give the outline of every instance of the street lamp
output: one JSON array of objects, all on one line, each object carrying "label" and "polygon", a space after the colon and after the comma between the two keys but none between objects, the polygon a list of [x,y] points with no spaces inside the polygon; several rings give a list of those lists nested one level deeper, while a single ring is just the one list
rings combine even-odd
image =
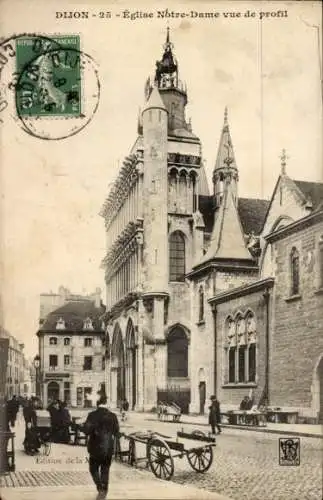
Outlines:
[{"label": "street lamp", "polygon": [[40,397],[40,356],[38,355],[36,355],[34,359],[33,363],[36,373],[36,397]]}]

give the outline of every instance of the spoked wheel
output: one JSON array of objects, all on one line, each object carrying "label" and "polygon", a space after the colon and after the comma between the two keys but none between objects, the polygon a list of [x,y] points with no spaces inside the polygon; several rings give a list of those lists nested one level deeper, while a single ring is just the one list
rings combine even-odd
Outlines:
[{"label": "spoked wheel", "polygon": [[135,440],[131,438],[129,441],[128,459],[128,463],[133,466],[136,462],[136,445]]},{"label": "spoked wheel", "polygon": [[213,460],[213,452],[212,447],[208,446],[203,448],[197,448],[188,452],[187,457],[189,463],[194,470],[199,473],[203,473],[207,471],[211,467]]},{"label": "spoked wheel", "polygon": [[149,440],[147,454],[149,465],[152,471],[156,477],[161,479],[170,480],[174,473],[174,461],[169,447],[166,442],[156,438]]}]

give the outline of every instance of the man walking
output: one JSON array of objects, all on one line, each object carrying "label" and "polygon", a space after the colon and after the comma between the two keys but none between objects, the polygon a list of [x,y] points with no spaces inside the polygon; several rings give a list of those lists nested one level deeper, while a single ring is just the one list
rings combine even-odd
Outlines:
[{"label": "man walking", "polygon": [[104,499],[107,495],[109,483],[109,475],[112,458],[114,450],[114,444],[119,432],[119,423],[116,415],[107,409],[107,398],[103,394],[97,403],[97,409],[89,413],[86,421],[83,427],[83,432],[89,436],[87,448],[89,453],[89,469],[94,482],[98,491],[98,499]]},{"label": "man walking", "polygon": [[215,427],[217,427],[218,433],[221,433],[220,422],[221,422],[220,405],[219,401],[217,400],[216,396],[211,396],[211,404],[209,408],[209,423],[211,426],[212,434],[216,435],[215,434]]}]

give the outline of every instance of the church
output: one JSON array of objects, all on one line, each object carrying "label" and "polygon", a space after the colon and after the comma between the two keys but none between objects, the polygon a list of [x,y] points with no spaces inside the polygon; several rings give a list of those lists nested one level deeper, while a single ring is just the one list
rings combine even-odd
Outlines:
[{"label": "church", "polygon": [[323,419],[323,389],[323,183],[294,180],[287,175],[285,152],[281,157],[281,172],[270,200],[239,198],[239,174],[226,108],[210,187],[205,172],[200,139],[194,133],[190,122],[186,120],[187,88],[179,78],[178,65],[168,31],[162,57],[157,63],[153,80],[147,79],[145,90],[146,101],[138,119],[137,136],[100,211],[105,223],[107,251],[102,263],[105,274],[107,311],[104,318],[106,329],[106,388],[112,407],[127,399],[132,409],[150,411],[160,402],[177,402],[184,412],[205,413],[211,395],[216,394],[224,408],[237,409],[243,397],[252,392],[255,402],[296,411],[304,418]]}]

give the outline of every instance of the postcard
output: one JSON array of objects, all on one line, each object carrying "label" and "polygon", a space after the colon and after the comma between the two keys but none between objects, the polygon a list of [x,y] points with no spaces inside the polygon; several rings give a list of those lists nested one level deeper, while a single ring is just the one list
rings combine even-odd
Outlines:
[{"label": "postcard", "polygon": [[323,361],[322,316],[323,277],[322,14],[319,1],[168,1],[78,1],[1,0],[0,69],[1,202],[0,352],[1,356],[1,498],[5,500],[135,498],[194,498],[272,500],[319,499],[322,493]]}]

